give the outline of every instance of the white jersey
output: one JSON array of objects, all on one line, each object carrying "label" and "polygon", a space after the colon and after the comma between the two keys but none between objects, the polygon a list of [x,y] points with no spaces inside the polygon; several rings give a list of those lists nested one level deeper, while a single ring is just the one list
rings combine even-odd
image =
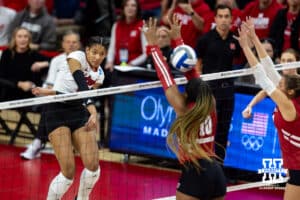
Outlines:
[{"label": "white jersey", "polygon": [[[74,51],[67,56],[67,59],[74,59],[78,61],[81,65],[81,69],[83,72],[87,82],[87,83],[90,89],[91,88],[93,84],[98,83],[98,84],[102,84],[104,80],[104,73],[100,65],[95,73],[87,61],[85,53],[82,51]],[[78,87],[69,69],[69,67],[67,63],[66,66],[62,67],[59,71],[57,75],[56,79],[54,83],[53,89],[60,92],[65,93],[70,93],[78,91]]]},{"label": "white jersey", "polygon": [[68,66],[67,59],[67,54],[65,53],[63,53],[56,56],[51,60],[49,68],[47,77],[45,83],[47,85],[53,86],[57,77],[58,72],[64,68],[64,67]]},{"label": "white jersey", "polygon": [[12,22],[14,19],[16,15],[16,12],[12,9],[6,7],[0,6],[0,46],[4,46],[8,45],[8,34],[10,34],[12,33],[8,33],[8,27]]}]

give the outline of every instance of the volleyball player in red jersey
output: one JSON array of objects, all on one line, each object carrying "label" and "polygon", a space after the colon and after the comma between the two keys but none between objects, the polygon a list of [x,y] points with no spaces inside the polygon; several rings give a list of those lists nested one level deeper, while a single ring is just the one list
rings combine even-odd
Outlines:
[{"label": "volleyball player in red jersey", "polygon": [[[255,33],[253,23],[251,19],[247,19],[242,25],[239,31],[239,37],[238,39],[248,61],[253,70],[253,74],[257,82],[276,104],[276,107],[274,113],[274,122],[278,132],[283,161],[284,168],[288,169],[289,179],[285,189],[284,200],[298,200],[300,195],[300,130],[299,132],[300,124],[300,75],[285,75],[281,77],[276,70],[272,61],[263,48],[258,37]],[[260,62],[257,59],[251,50],[251,48],[248,43],[249,39],[253,42],[259,56]]]},{"label": "volleyball player in red jersey", "polygon": [[[156,43],[157,39],[156,32],[156,21],[150,18],[148,24],[144,24],[143,31],[148,42],[147,53],[152,56],[157,74],[162,84],[168,101],[177,114],[177,118],[172,125],[167,138],[168,144],[178,157],[179,161],[183,164],[181,176],[178,185],[176,195],[176,200],[187,200],[208,199],[223,200],[226,192],[226,181],[222,170],[218,163],[214,160],[214,140],[216,132],[216,114],[215,101],[212,93],[208,85],[198,77],[199,75],[194,68],[184,74],[188,81],[185,89],[185,93],[180,93],[176,84],[172,76],[168,65],[163,57],[162,53]],[[176,15],[173,16],[169,33],[173,40],[173,44],[178,45],[183,44],[180,33],[181,25]]]}]

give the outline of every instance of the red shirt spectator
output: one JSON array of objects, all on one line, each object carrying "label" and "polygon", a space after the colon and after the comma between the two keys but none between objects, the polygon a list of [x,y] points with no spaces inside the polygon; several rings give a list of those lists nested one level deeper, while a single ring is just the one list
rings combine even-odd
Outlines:
[{"label": "red shirt spectator", "polygon": [[146,43],[145,37],[141,32],[141,27],[143,26],[143,22],[141,18],[141,14],[140,5],[138,0],[125,0],[123,1],[121,17],[117,22],[115,22],[112,28],[110,40],[110,45],[109,45],[105,69],[113,70],[114,65],[125,64],[132,66],[139,66],[144,63],[147,57],[145,49]]},{"label": "red shirt spectator", "polygon": [[[189,14],[187,11],[188,3],[178,3],[175,7],[173,11],[173,13],[177,14],[182,23],[182,25],[181,34],[185,44],[195,47],[196,45],[197,38],[211,29],[211,24],[213,20],[213,13],[210,9],[208,5],[202,0],[196,0],[191,2],[191,6],[192,8]],[[201,20],[203,21],[201,26],[203,26],[201,28],[196,24],[194,20]],[[167,24],[166,20],[164,18],[162,23]],[[168,14],[170,12],[167,12],[167,16]],[[194,18],[199,18],[197,19],[192,19]],[[170,10],[172,9],[171,7]]]},{"label": "red shirt spectator", "polygon": [[248,16],[254,18],[255,31],[260,39],[268,37],[270,28],[278,11],[283,8],[281,4],[277,3],[277,1],[275,0],[256,0],[254,1],[249,3],[245,8],[243,12],[243,20]]}]

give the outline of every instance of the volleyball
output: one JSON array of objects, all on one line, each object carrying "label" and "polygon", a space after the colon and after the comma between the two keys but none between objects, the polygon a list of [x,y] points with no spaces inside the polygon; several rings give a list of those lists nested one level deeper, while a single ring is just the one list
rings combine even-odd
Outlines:
[{"label": "volleyball", "polygon": [[187,45],[180,45],[174,49],[172,54],[171,55],[171,63],[174,68],[182,72],[186,72],[190,70],[195,66],[197,61],[197,57],[194,49],[191,47]]}]

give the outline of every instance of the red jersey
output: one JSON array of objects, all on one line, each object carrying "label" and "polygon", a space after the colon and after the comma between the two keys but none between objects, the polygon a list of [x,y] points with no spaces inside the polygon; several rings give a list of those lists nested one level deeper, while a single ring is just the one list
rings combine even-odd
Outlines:
[{"label": "red jersey", "polygon": [[242,22],[242,11],[236,8],[233,8],[232,11],[232,24],[231,31],[233,32],[237,32],[237,31],[240,26]]},{"label": "red jersey", "polygon": [[297,16],[297,14],[294,14],[290,12],[287,12],[287,25],[284,31],[284,38],[283,51],[289,48],[291,48],[291,33],[292,29],[291,27],[295,20],[296,20]]},{"label": "red jersey", "polygon": [[300,170],[300,98],[296,98],[298,99],[293,99],[293,103],[295,106],[297,114],[297,116],[295,120],[290,122],[285,121],[282,116],[279,110],[276,108],[274,112],[274,122],[278,132],[283,161],[283,164],[284,168],[295,170]]},{"label": "red jersey", "polygon": [[197,140],[197,142],[206,153],[208,153],[209,156],[214,156],[214,144],[216,132],[217,122],[217,116],[215,111],[211,113],[200,126],[199,136]]},{"label": "red jersey", "polygon": [[[217,115],[215,111],[208,116],[202,124],[200,124],[199,134],[197,140],[197,142],[206,153],[211,157],[215,156],[214,145],[216,132],[217,122]],[[179,161],[182,163],[189,160],[190,159],[186,156],[184,154],[181,149],[180,147],[179,149],[179,154],[182,155],[182,159]],[[201,159],[201,157],[200,157],[197,159]]]},{"label": "red jersey", "polygon": [[116,22],[115,41],[115,64],[119,65],[121,63],[120,60],[120,49],[124,48],[128,50],[128,63],[142,54],[143,52],[142,48],[141,33],[140,29],[143,25],[143,21],[141,20],[136,20],[129,24],[122,20]]},{"label": "red jersey", "polygon": [[204,19],[204,25],[202,33],[198,28],[196,28],[192,20],[192,16],[191,16],[186,13],[178,6],[174,9],[174,13],[176,13],[179,18],[180,19],[182,24],[181,33],[182,38],[185,44],[186,44],[194,48],[196,44],[198,37],[205,33],[209,31],[211,27],[211,23],[213,19],[213,13],[205,2],[201,0],[200,0],[191,5],[193,6],[194,12]]},{"label": "red jersey", "polygon": [[279,10],[283,8],[284,7],[275,0],[272,0],[272,1],[271,5],[267,8],[263,10],[259,10],[259,0],[257,0],[249,3],[245,8],[243,14],[243,21],[248,16],[252,17],[254,20],[255,29],[256,33],[260,39],[268,37],[270,28],[278,11]]}]

